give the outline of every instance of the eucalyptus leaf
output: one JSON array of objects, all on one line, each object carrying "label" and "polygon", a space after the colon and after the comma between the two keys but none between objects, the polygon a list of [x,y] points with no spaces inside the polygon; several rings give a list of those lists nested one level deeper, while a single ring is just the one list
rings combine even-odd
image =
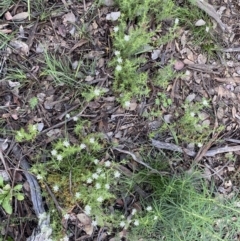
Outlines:
[{"label": "eucalyptus leaf", "polygon": [[20,184],[19,184],[15,186],[14,189],[16,191],[20,191],[22,189],[22,185]]},{"label": "eucalyptus leaf", "polygon": [[16,196],[17,200],[21,201],[24,200],[24,195],[20,193],[18,193],[14,196]]}]

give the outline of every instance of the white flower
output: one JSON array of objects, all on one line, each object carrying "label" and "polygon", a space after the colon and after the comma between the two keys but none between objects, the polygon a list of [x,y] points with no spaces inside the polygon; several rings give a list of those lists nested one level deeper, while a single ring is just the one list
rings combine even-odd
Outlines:
[{"label": "white flower", "polygon": [[90,138],[89,141],[90,143],[94,143],[95,141],[95,139],[94,138]]},{"label": "white flower", "polygon": [[209,27],[207,25],[205,31],[208,32],[209,32]]},{"label": "white flower", "polygon": [[58,154],[56,157],[58,161],[61,161],[63,159],[62,155]]},{"label": "white flower", "polygon": [[107,161],[103,164],[107,167],[110,167],[111,166],[111,162],[109,161]]},{"label": "white flower", "polygon": [[86,205],[84,209],[85,213],[88,215],[90,215],[91,211],[91,206],[87,205]]},{"label": "white flower", "polygon": [[197,145],[200,149],[203,145],[202,143],[198,143]]},{"label": "white flower", "polygon": [[97,96],[101,95],[100,94],[100,90],[99,89],[95,89],[94,91],[94,95]]},{"label": "white flower", "polygon": [[114,32],[118,32],[119,31],[119,27],[117,26],[116,25],[113,29]]},{"label": "white flower", "polygon": [[130,40],[130,36],[129,35],[125,35],[124,38],[125,41],[129,41]]},{"label": "white flower", "polygon": [[130,105],[131,104],[130,101],[125,101],[124,106],[128,108]]},{"label": "white flower", "polygon": [[99,177],[100,176],[96,173],[93,173],[92,176],[93,179],[98,179]]},{"label": "white flower", "polygon": [[97,188],[95,189],[100,189],[101,188],[101,184],[100,183],[96,183],[95,187]]},{"label": "white flower", "polygon": [[86,182],[89,184],[93,182],[92,178],[88,178]]},{"label": "white flower", "polygon": [[78,199],[81,195],[81,193],[80,192],[76,192],[75,195],[76,198]]},{"label": "white flower", "polygon": [[71,144],[69,142],[65,140],[63,143],[64,146],[67,147]]},{"label": "white flower", "polygon": [[70,118],[70,114],[66,114],[66,117],[67,119]]},{"label": "white flower", "polygon": [[194,112],[190,112],[190,116],[193,117],[195,116],[195,113]]},{"label": "white flower", "polygon": [[186,70],[185,74],[186,76],[190,76],[191,72],[188,70]]},{"label": "white flower", "polygon": [[86,146],[83,142],[80,146],[80,149],[85,149],[86,147]]},{"label": "white flower", "polygon": [[91,226],[97,226],[97,221],[95,220],[93,220],[91,224],[93,225]]},{"label": "white flower", "polygon": [[74,116],[73,118],[73,122],[74,120],[76,122],[79,118],[76,116]]},{"label": "white flower", "polygon": [[103,171],[102,170],[101,168],[97,168],[96,172],[99,174]]},{"label": "white flower", "polygon": [[132,209],[132,215],[133,215],[138,211],[135,209],[136,208]]},{"label": "white flower", "polygon": [[156,216],[154,216],[154,220],[157,220],[159,218]]},{"label": "white flower", "polygon": [[121,174],[119,171],[115,171],[114,173],[114,177],[117,178],[119,178]]},{"label": "white flower", "polygon": [[66,213],[64,216],[64,219],[67,220],[70,218],[70,214]]},{"label": "white flower", "polygon": [[42,175],[39,174],[35,177],[39,180],[43,179]]},{"label": "white flower", "polygon": [[113,53],[117,56],[120,55],[120,51],[116,51]]},{"label": "white flower", "polygon": [[108,189],[110,189],[110,185],[109,184],[105,184],[105,188]]},{"label": "white flower", "polygon": [[97,198],[98,203],[99,202],[103,202],[103,200],[102,196],[101,196]]},{"label": "white flower", "polygon": [[123,221],[121,221],[119,225],[121,226],[119,227],[124,227],[125,226],[125,222]]},{"label": "white flower", "polygon": [[208,101],[205,99],[203,99],[202,103],[204,106],[208,106]]},{"label": "white flower", "polygon": [[178,25],[179,21],[179,19],[177,17],[175,20],[175,25]]},{"label": "white flower", "polygon": [[64,241],[68,241],[69,239],[67,235],[63,237],[65,238],[61,239]]},{"label": "white flower", "polygon": [[138,226],[139,225],[139,221],[137,220],[135,220],[134,223],[135,226]]},{"label": "white flower", "polygon": [[51,151],[52,156],[56,156],[57,155],[57,151],[55,149]]},{"label": "white flower", "polygon": [[122,66],[121,65],[117,65],[116,67],[116,71],[121,71],[122,70]]},{"label": "white flower", "polygon": [[152,207],[150,206],[149,206],[145,209],[148,211],[152,211]]},{"label": "white flower", "polygon": [[59,190],[59,186],[58,185],[54,185],[53,187],[53,191],[56,192],[60,191]]},{"label": "white flower", "polygon": [[121,57],[118,57],[117,60],[118,63],[122,63],[122,61],[123,61]]},{"label": "white flower", "polygon": [[98,159],[94,159],[93,161],[96,165],[100,162],[99,161]]}]

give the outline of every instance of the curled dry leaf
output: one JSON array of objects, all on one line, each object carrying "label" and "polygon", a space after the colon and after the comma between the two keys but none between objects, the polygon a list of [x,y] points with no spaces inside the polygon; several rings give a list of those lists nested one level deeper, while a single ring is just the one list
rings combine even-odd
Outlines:
[{"label": "curled dry leaf", "polygon": [[156,60],[159,56],[161,52],[161,50],[157,49],[158,50],[153,50],[151,55],[151,59],[154,60]]},{"label": "curled dry leaf", "polygon": [[9,45],[14,48],[17,52],[18,53],[22,54],[26,56],[28,56],[29,52],[29,48],[27,44],[19,40],[14,39],[10,41]]},{"label": "curled dry leaf", "polygon": [[119,18],[121,14],[119,10],[118,12],[112,12],[108,14],[107,13],[106,20],[108,20],[115,21]]},{"label": "curled dry leaf", "polygon": [[27,18],[28,18],[29,15],[28,12],[23,12],[19,13],[13,16],[12,19],[14,21],[21,21]]},{"label": "curled dry leaf", "polygon": [[195,24],[195,26],[203,26],[207,23],[202,19],[199,19]]},{"label": "curled dry leaf", "polygon": [[74,14],[71,12],[68,13],[63,16],[63,23],[66,24],[69,22],[71,23],[75,23],[76,22],[76,18]]},{"label": "curled dry leaf", "polygon": [[93,225],[90,223],[92,222],[91,218],[89,218],[86,214],[82,213],[78,214],[77,213],[77,217],[79,221],[80,221],[83,226],[83,230],[87,233],[85,234],[92,235],[93,231]]},{"label": "curled dry leaf", "polygon": [[4,15],[5,19],[9,21],[10,19],[11,21],[13,17],[12,16],[10,12],[8,10]]}]

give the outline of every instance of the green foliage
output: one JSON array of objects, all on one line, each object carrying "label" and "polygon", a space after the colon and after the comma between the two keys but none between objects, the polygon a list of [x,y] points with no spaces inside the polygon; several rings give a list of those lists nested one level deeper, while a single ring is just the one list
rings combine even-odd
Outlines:
[{"label": "green foliage", "polygon": [[38,104],[38,98],[36,97],[32,97],[31,99],[30,97],[29,104],[29,105],[32,110],[35,109],[35,108]]},{"label": "green foliage", "polygon": [[17,142],[29,141],[33,141],[36,137],[38,133],[37,126],[35,125],[29,124],[27,128],[27,131],[22,128],[18,131],[16,133],[15,138]]},{"label": "green foliage", "polygon": [[11,187],[9,184],[4,184],[4,181],[2,176],[0,176],[0,204],[5,211],[9,214],[12,214],[12,206],[11,202],[13,197],[20,201],[24,199],[24,195],[20,192],[22,188],[22,185],[18,184],[12,188]]}]

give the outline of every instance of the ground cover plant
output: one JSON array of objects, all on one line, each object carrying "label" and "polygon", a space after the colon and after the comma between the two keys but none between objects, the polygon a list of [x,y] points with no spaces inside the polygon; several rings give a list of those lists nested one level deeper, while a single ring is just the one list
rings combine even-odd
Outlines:
[{"label": "ground cover plant", "polygon": [[[237,7],[222,6],[218,14],[212,6],[201,1],[156,0],[74,1],[21,1],[17,3],[5,0],[0,3],[0,64],[1,88],[0,191],[1,240],[190,240],[237,240],[239,236],[239,146],[231,143],[238,143],[238,81],[237,56],[229,54],[224,46],[235,41],[235,36],[221,31],[223,24],[216,16],[227,9],[224,16]],[[225,43],[218,41],[223,35]]]}]

